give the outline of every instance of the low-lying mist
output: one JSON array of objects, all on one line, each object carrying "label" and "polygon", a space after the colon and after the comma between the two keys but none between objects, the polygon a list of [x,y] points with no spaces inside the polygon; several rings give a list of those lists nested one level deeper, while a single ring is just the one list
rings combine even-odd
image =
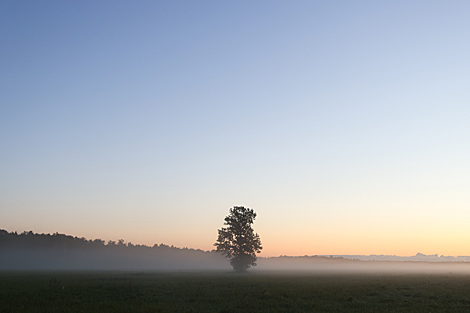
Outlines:
[{"label": "low-lying mist", "polygon": [[[101,239],[90,240],[59,234],[36,234],[32,232],[26,232],[19,234],[0,230],[0,270],[6,271],[41,270],[59,270],[130,271],[170,271],[205,270],[230,271],[231,267],[228,259],[214,250],[210,251],[175,247],[162,244],[151,246],[127,244],[122,241],[114,242],[110,240],[107,244]],[[307,256],[297,257],[279,256],[281,257],[258,258],[256,267],[249,269],[253,273],[260,273],[264,271],[292,272],[343,273],[470,273],[470,262],[463,262],[459,261],[449,262],[397,261],[370,261],[350,259],[341,257]]]},{"label": "low-lying mist", "polygon": [[470,262],[432,262],[410,261],[372,261],[354,260],[337,257],[333,258],[320,256],[304,257],[292,257],[282,256],[284,257],[266,258],[262,258],[258,259],[258,266],[252,271],[282,271],[286,272],[301,271],[309,271],[329,273],[382,273],[386,274],[425,273],[455,273],[470,274]]}]

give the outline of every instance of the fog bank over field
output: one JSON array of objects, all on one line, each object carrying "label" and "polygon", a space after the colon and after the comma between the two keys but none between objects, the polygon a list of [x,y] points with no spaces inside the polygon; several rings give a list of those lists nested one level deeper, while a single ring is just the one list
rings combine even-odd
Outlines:
[{"label": "fog bank over field", "polygon": [[[99,239],[91,240],[60,234],[36,234],[30,231],[19,234],[0,230],[0,270],[119,270],[142,271],[170,271],[205,270],[232,271],[229,261],[218,252],[187,248],[179,248],[162,244],[156,244],[152,247],[127,243],[122,240],[105,242]],[[414,257],[377,256],[286,256],[263,258],[258,258],[257,266],[249,270],[253,272],[272,271],[301,271],[332,272],[339,273],[343,272],[428,273],[470,273],[470,266],[469,257],[446,257],[434,255],[428,256],[419,253]]]},{"label": "fog bank over field", "polygon": [[418,253],[413,256],[407,256],[385,255],[333,255],[333,257],[339,257],[356,260],[375,261],[412,261],[435,262],[470,262],[470,256],[447,256],[435,254],[431,255],[421,254],[423,253]]},{"label": "fog bank over field", "polygon": [[62,251],[54,249],[1,249],[0,270],[112,270],[163,271],[167,270],[171,271],[184,270],[230,270],[230,265],[222,256],[213,252],[206,252],[202,251],[166,248],[154,247],[148,247],[125,250],[121,249],[109,249],[92,251],[84,249],[73,248]]},{"label": "fog bank over field", "polygon": [[470,262],[437,262],[415,261],[379,261],[373,260],[369,261],[356,259],[350,259],[332,256],[328,257],[324,256],[308,256],[296,257],[283,256],[271,258],[258,258],[258,265],[253,271],[273,270],[280,271],[312,271],[330,273],[430,273],[463,273],[470,274]]}]

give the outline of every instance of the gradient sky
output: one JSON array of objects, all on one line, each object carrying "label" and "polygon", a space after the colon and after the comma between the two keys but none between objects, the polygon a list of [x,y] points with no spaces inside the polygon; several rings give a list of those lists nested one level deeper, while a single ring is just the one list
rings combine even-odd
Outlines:
[{"label": "gradient sky", "polygon": [[417,254],[470,255],[470,1],[34,1],[2,0],[0,10],[0,228],[10,231],[58,232],[86,238],[119,239],[144,244],[159,243],[210,250],[229,208],[238,205],[250,207],[259,214],[253,228],[260,234],[264,249],[261,256],[333,254]]}]

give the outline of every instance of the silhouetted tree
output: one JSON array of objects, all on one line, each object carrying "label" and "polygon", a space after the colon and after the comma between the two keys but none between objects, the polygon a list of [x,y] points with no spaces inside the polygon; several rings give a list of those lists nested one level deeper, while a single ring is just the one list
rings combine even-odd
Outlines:
[{"label": "silhouetted tree", "polygon": [[254,210],[242,206],[238,207],[236,206],[230,209],[230,214],[224,219],[226,227],[224,227],[218,230],[218,238],[214,246],[217,246],[217,251],[221,251],[227,258],[230,258],[230,262],[236,272],[244,272],[252,266],[256,266],[256,253],[260,253],[262,249],[260,238],[258,234],[254,232],[253,228],[251,227],[256,217]]}]

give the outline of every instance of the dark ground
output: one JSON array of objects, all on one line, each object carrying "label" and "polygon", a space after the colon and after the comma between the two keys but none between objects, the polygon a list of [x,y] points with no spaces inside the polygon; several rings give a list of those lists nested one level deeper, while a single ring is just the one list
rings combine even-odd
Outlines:
[{"label": "dark ground", "polygon": [[379,273],[374,274],[302,272],[253,272],[241,275],[231,272],[188,272],[182,273],[160,272],[37,272],[33,273],[17,272],[0,272],[0,312],[202,312],[382,312],[470,312],[470,274],[401,274]]}]

